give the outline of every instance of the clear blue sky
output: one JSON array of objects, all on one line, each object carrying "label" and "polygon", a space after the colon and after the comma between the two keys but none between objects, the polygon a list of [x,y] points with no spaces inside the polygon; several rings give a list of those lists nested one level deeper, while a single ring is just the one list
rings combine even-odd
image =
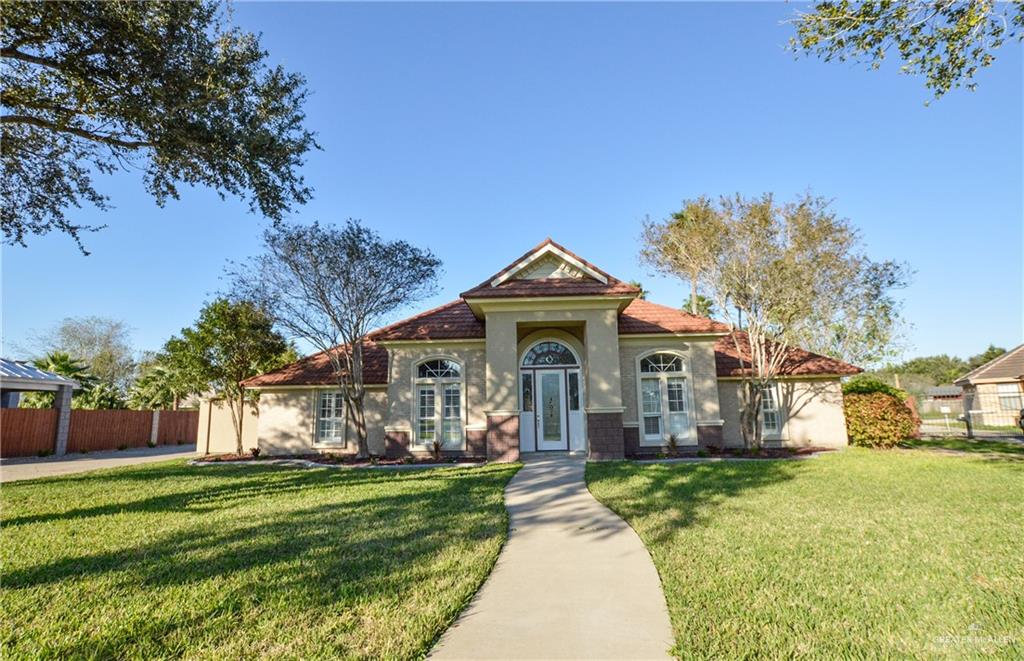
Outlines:
[{"label": "clear blue sky", "polygon": [[[446,262],[441,293],[416,309],[452,299],[549,235],[622,279],[640,279],[656,302],[678,306],[686,295],[685,285],[648,274],[636,261],[639,227],[644,216],[664,217],[692,196],[773,191],[785,200],[806,190],[835,199],[835,209],[861,228],[872,257],[904,259],[916,270],[914,285],[904,292],[913,354],[974,354],[991,342],[1009,346],[1022,341],[1022,59],[1019,45],[1004,47],[994,65],[977,76],[978,92],[955,91],[928,107],[922,79],[809,59],[796,60],[784,48],[792,28],[781,23],[795,8],[790,4],[235,4],[235,22],[260,33],[274,61],[308,76],[308,121],[325,150],[311,155],[304,172],[317,194],[295,217],[328,221],[359,217],[384,234],[433,248]],[[224,263],[257,253],[263,222],[237,200],[221,201],[212,190],[189,190],[162,210],[143,192],[137,174],[125,173],[99,180],[117,208],[105,214],[85,208],[73,218],[110,227],[85,239],[93,254],[84,258],[63,235],[32,239],[28,248],[3,247],[3,325],[5,354],[65,316],[100,315],[126,320],[140,349],[157,349],[172,334],[193,322],[202,303],[220,288]]]}]

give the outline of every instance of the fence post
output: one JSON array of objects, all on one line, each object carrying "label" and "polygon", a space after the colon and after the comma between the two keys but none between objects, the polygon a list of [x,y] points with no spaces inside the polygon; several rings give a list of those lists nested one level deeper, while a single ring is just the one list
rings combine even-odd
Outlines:
[{"label": "fence post", "polygon": [[67,454],[68,439],[70,427],[71,410],[72,390],[71,386],[59,386],[54,399],[54,404],[57,411],[57,418],[56,431],[54,445],[54,453],[57,455],[63,455]]},{"label": "fence post", "polygon": [[150,440],[150,444],[156,445],[158,440],[160,410],[152,410],[152,418]]}]

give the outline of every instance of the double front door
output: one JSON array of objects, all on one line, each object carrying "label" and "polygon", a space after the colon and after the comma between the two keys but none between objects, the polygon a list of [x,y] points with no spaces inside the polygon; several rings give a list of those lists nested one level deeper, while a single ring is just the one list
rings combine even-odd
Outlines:
[{"label": "double front door", "polygon": [[585,449],[582,413],[580,402],[580,371],[576,369],[535,369],[522,371],[520,378],[522,411],[520,423],[521,447],[522,451],[561,451]]}]

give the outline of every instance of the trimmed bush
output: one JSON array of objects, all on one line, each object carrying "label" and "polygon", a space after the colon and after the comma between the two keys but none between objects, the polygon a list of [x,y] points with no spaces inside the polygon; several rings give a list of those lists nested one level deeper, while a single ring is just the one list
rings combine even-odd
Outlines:
[{"label": "trimmed bush", "polygon": [[902,402],[906,401],[909,396],[907,392],[886,383],[875,377],[867,376],[855,376],[843,384],[842,389],[844,395],[859,394],[884,393],[896,398]]},{"label": "trimmed bush", "polygon": [[844,396],[844,409],[849,440],[852,444],[869,447],[889,448],[906,439],[917,437],[918,426],[911,411],[901,399],[883,392],[870,393],[852,393]]}]

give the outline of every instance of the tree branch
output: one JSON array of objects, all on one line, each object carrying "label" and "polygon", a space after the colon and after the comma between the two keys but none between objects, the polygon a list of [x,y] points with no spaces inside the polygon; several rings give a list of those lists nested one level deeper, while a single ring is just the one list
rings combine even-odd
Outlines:
[{"label": "tree branch", "polygon": [[156,146],[156,143],[148,141],[133,141],[125,140],[108,135],[99,134],[80,128],[69,126],[63,126],[45,119],[29,115],[12,114],[0,116],[0,124],[18,124],[29,125],[56,132],[68,133],[98,143],[129,149],[137,149]]}]

